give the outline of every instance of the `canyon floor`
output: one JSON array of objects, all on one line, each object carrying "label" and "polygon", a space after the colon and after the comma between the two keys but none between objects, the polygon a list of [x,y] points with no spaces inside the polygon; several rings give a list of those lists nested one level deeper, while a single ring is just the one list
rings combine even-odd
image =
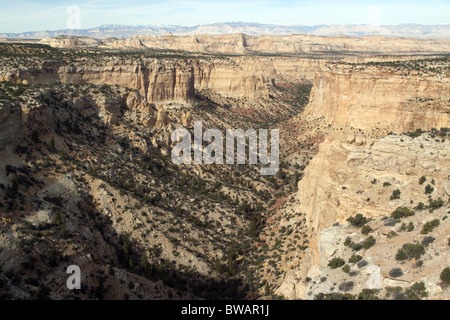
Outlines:
[{"label": "canyon floor", "polygon": [[[65,37],[22,41],[9,39],[0,44],[0,299],[333,299],[343,300],[406,299],[450,299],[450,41],[444,40],[291,36],[287,37],[252,37],[241,34],[209,37],[136,37],[124,40]],[[171,158],[173,131],[183,127],[193,133],[195,121],[203,122],[203,130],[250,129],[280,129],[280,168],[274,176],[260,175],[261,164],[174,164]],[[81,289],[71,290],[66,286],[68,266],[81,267]]]}]

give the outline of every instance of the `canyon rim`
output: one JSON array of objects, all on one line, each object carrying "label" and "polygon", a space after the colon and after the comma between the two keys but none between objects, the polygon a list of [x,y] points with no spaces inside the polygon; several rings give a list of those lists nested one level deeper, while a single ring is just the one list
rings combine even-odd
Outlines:
[{"label": "canyon rim", "polygon": [[245,23],[224,23],[194,26],[104,27],[67,32],[0,33],[0,298],[16,300],[52,299],[57,300],[333,300],[449,300],[450,294],[450,40],[447,26],[378,26],[387,35],[373,34],[359,25],[309,28]]}]

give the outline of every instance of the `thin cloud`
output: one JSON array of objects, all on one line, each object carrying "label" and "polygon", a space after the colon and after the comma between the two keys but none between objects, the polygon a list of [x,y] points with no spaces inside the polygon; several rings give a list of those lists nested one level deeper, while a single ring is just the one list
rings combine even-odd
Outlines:
[{"label": "thin cloud", "polygon": [[379,21],[383,24],[415,23],[428,24],[450,23],[450,3],[441,1],[431,1],[425,4],[417,1],[394,0],[372,1],[354,1],[346,0],[334,1],[328,0],[304,1],[240,0],[222,1],[214,0],[210,1],[202,0],[188,1],[176,0],[162,1],[136,0],[128,1],[84,0],[60,2],[55,0],[27,1],[20,0],[3,5],[0,15],[0,33],[63,29],[67,27],[68,12],[67,7],[71,5],[79,5],[81,12],[81,28],[90,28],[108,24],[147,25],[145,24],[186,25],[206,24],[217,22],[235,22],[239,21],[275,24],[295,24],[299,25],[330,24],[355,24],[366,23],[370,18],[367,8],[374,5],[378,6],[380,14]]}]

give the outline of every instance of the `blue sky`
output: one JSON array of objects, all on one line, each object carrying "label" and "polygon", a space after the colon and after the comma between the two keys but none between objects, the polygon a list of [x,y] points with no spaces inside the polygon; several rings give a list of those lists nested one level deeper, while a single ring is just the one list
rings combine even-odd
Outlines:
[{"label": "blue sky", "polygon": [[[0,0],[0,33],[65,29],[69,26],[78,25],[82,28],[89,28],[107,24],[130,24],[134,25],[157,24],[173,24],[190,25],[239,21],[278,24],[314,25],[321,24],[364,24],[373,21],[385,24],[417,23],[422,24],[450,24],[450,1],[434,0],[425,1],[409,0],[380,0],[376,1],[326,0],[273,1],[269,0],[230,0],[226,1],[212,0],[196,0],[192,1],[172,0],[165,1],[159,0],[134,0],[128,1],[120,0],[77,0],[67,1],[45,0],[36,1],[26,0]],[[74,11],[67,10],[76,6]]]}]

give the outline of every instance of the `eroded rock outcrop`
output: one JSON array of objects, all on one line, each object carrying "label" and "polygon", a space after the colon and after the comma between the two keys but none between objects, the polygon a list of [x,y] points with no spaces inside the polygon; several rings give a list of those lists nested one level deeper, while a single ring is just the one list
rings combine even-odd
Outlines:
[{"label": "eroded rock outcrop", "polygon": [[279,53],[308,53],[333,51],[350,52],[383,52],[388,53],[411,52],[448,51],[449,39],[437,39],[424,41],[419,39],[395,38],[388,38],[380,36],[368,36],[359,38],[342,36],[330,37],[323,37],[308,35],[275,36],[269,35],[252,36],[240,33],[239,34],[217,35],[167,36],[136,36],[131,38],[112,41],[111,46],[118,48],[130,47],[137,48],[147,47],[163,49],[182,50],[196,52],[246,53],[250,52]]},{"label": "eroded rock outcrop", "polygon": [[450,81],[448,77],[412,75],[370,67],[366,70],[354,70],[340,66],[332,66],[335,70],[318,69],[314,79],[314,85],[307,111],[317,117],[324,116],[329,122],[342,127],[347,125],[362,129],[379,128],[400,133],[420,128],[426,130],[433,128],[450,127],[450,121],[448,115],[450,108]]},{"label": "eroded rock outcrop", "polygon": [[[300,268],[288,271],[284,281],[279,287],[277,292],[292,298],[307,298],[306,291],[308,284],[304,283],[305,278],[319,275],[325,263],[335,252],[337,247],[341,247],[343,235],[339,237],[332,227],[335,223],[348,224],[346,219],[359,213],[366,217],[379,218],[390,215],[397,207],[414,207],[421,202],[428,205],[429,199],[448,199],[445,189],[450,172],[448,154],[450,147],[449,141],[432,138],[427,134],[416,138],[399,135],[392,135],[384,138],[363,140],[354,138],[346,140],[328,136],[320,146],[319,152],[311,162],[298,186],[299,190],[296,196],[300,204],[294,208],[298,212],[305,212],[305,218],[311,233],[310,246],[305,254]],[[433,190],[429,195],[425,191],[425,184],[420,184],[419,179],[422,175],[433,184]],[[400,196],[392,198],[393,192],[400,189]],[[347,231],[339,229],[342,234],[349,235]],[[335,243],[334,249],[325,243]],[[295,287],[295,291],[289,290]]]}]

